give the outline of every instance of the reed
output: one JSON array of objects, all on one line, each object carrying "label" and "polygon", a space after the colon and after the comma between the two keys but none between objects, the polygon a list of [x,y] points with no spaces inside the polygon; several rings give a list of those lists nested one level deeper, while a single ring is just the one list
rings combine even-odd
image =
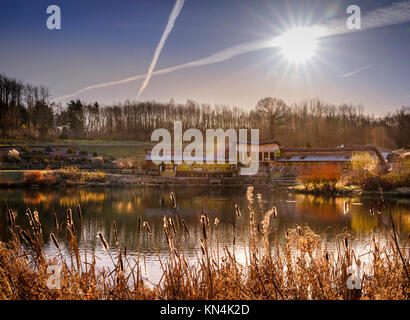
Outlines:
[{"label": "reed", "polygon": [[[247,262],[243,264],[239,263],[234,250],[215,242],[212,231],[218,227],[220,217],[211,222],[206,211],[199,215],[198,224],[200,234],[197,245],[198,254],[196,259],[187,259],[181,238],[196,236],[189,232],[185,220],[181,219],[183,228],[177,227],[179,218],[176,212],[163,216],[163,230],[168,248],[168,259],[161,260],[158,249],[159,245],[147,221],[138,220],[137,229],[144,228],[157,253],[163,274],[158,284],[142,277],[145,258],[139,251],[136,259],[127,255],[127,248],[120,245],[117,224],[113,222],[115,245],[111,249],[102,232],[97,232],[97,237],[110,257],[112,265],[96,268],[96,253],[91,253],[90,264],[79,254],[78,241],[73,225],[85,218],[80,214],[74,218],[71,209],[67,210],[66,228],[55,226],[56,232],[48,235],[59,253],[58,257],[47,256],[43,250],[42,229],[38,212],[27,209],[28,229],[24,229],[16,223],[12,209],[7,211],[9,239],[7,243],[0,243],[0,298],[5,299],[80,299],[84,300],[119,299],[295,299],[409,299],[410,292],[408,239],[400,240],[392,215],[383,200],[376,207],[369,208],[369,215],[376,211],[390,218],[392,241],[382,244],[373,235],[368,254],[371,258],[366,270],[360,279],[361,289],[351,289],[347,284],[353,273],[348,267],[353,264],[364,265],[352,247],[348,229],[338,236],[336,251],[329,252],[321,237],[307,226],[286,227],[284,242],[272,237],[272,220],[277,219],[278,212],[275,206],[264,213],[261,196],[257,196],[258,212],[254,207],[253,188],[247,190],[248,208],[241,211],[237,205],[231,214],[238,216],[249,214],[249,222],[239,221],[244,224],[235,228],[249,227]],[[56,290],[47,288],[47,267],[57,263],[61,269],[61,288]],[[64,247],[59,241],[63,232],[67,232]],[[68,248],[71,255],[64,257],[63,248]],[[175,202],[171,201],[170,209],[176,209]],[[347,214],[350,210],[344,205],[343,211]]]}]

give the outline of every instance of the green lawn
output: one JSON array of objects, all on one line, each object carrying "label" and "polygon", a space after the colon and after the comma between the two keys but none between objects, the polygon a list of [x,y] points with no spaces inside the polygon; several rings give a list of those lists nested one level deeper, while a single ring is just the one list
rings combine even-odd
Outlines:
[{"label": "green lawn", "polygon": [[14,182],[22,181],[23,179],[24,170],[0,170],[0,178],[5,179],[9,179]]},{"label": "green lawn", "polygon": [[33,148],[37,149],[42,148],[46,148],[47,146],[51,146],[51,148],[71,148],[78,154],[79,151],[86,151],[90,156],[95,152],[100,156],[107,158],[115,158],[115,159],[127,157],[134,157],[138,159],[144,159],[145,155],[145,149],[153,147],[155,143],[147,142],[142,142],[122,140],[74,140],[66,139],[68,140],[44,141],[22,140],[0,140],[0,146],[6,147],[10,146],[10,142],[14,146],[20,147],[25,146],[29,149]]}]

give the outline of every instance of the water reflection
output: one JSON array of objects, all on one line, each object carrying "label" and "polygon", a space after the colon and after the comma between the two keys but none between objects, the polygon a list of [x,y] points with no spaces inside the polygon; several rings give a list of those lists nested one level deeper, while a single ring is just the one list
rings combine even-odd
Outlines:
[{"label": "water reflection", "polygon": [[[184,234],[182,241],[187,255],[195,256],[199,247],[200,230],[198,221],[200,213],[206,210],[211,220],[210,235],[222,245],[232,246],[234,237],[237,248],[246,246],[249,229],[246,224],[249,217],[245,190],[188,189],[184,188],[166,189],[134,187],[136,188],[90,188],[34,190],[0,190],[0,236],[4,241],[8,235],[5,213],[7,207],[12,208],[17,215],[16,223],[28,228],[25,212],[27,206],[38,211],[42,222],[46,249],[53,252],[53,247],[48,238],[49,232],[55,232],[63,244],[64,231],[54,231],[53,213],[56,212],[59,222],[64,223],[67,209],[72,207],[76,223],[77,232],[84,232],[89,253],[94,252],[99,256],[103,265],[105,254],[101,249],[101,245],[96,237],[98,231],[102,232],[112,248],[115,243],[112,223],[115,219],[118,228],[121,246],[126,246],[130,255],[140,252],[146,255],[148,269],[152,267],[151,273],[158,269],[155,251],[166,255],[168,248],[162,228],[162,216],[170,212],[171,202],[169,194],[174,191],[177,201],[177,212],[185,221],[190,231],[189,235]],[[370,203],[377,204],[377,198],[331,198],[289,194],[285,192],[268,192],[255,189],[254,193],[256,217],[261,222],[263,214],[273,206],[277,206],[278,216],[271,224],[272,239],[277,236],[279,241],[284,241],[284,229],[306,224],[328,242],[327,246],[332,247],[335,237],[347,224],[353,240],[352,244],[358,247],[363,246],[368,242],[371,232],[382,239],[390,237],[387,231],[389,220],[386,214],[370,216],[369,211]],[[406,238],[410,230],[410,199],[389,200],[400,236]],[[138,229],[139,220],[149,222],[153,233],[152,240],[148,238],[143,229]],[[83,220],[80,225],[75,208],[76,203],[81,204]],[[237,202],[243,214],[240,221],[236,218],[234,207]],[[344,200],[349,203],[350,211],[346,217],[343,213]],[[213,225],[214,218],[220,219],[218,226]],[[258,201],[257,193],[261,193],[261,201]]]}]

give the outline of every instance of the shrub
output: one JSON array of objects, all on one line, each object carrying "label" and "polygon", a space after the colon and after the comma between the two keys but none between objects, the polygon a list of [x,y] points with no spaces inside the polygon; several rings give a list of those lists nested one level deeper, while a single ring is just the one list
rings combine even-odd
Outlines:
[{"label": "shrub", "polygon": [[42,183],[43,179],[44,179],[43,174],[41,171],[35,170],[37,171],[28,171],[24,172],[23,179],[25,184],[30,185],[38,185]]},{"label": "shrub", "polygon": [[83,155],[84,156],[88,155],[88,152],[83,150],[79,152],[79,155]]},{"label": "shrub", "polygon": [[342,169],[338,165],[334,164],[328,164],[324,166],[316,166],[304,169],[299,177],[300,182],[304,185],[307,190],[312,189],[316,192],[327,192],[332,193],[336,191],[336,187],[337,183],[341,180],[342,176]]},{"label": "shrub", "polygon": [[70,167],[65,167],[61,168],[58,172],[61,178],[71,182],[104,182],[108,179],[107,178],[105,173],[101,171],[92,171],[82,170],[77,167],[69,166]]},{"label": "shrub", "polygon": [[75,151],[71,148],[67,148],[66,153],[69,154],[75,154]]},{"label": "shrub", "polygon": [[59,174],[62,179],[73,181],[80,181],[81,179],[81,171],[78,167],[72,166],[68,166],[66,167],[60,168],[58,171]]},{"label": "shrub", "polygon": [[92,160],[92,164],[99,166],[102,166],[104,163],[104,159],[101,157],[93,157]]},{"label": "shrub", "polygon": [[20,153],[16,149],[13,149],[9,150],[6,158],[7,162],[14,163],[20,162]]},{"label": "shrub", "polygon": [[122,169],[129,169],[136,168],[137,166],[137,162],[135,158],[121,158],[119,159],[114,161],[114,162],[117,166],[118,167]]},{"label": "shrub", "polygon": [[54,159],[55,162],[59,162],[61,159],[59,154],[57,154],[59,153],[55,154]]},{"label": "shrub", "polygon": [[377,160],[373,159],[367,154],[360,154],[354,156],[352,160],[352,166],[349,178],[350,183],[359,185],[363,190],[370,191],[378,190],[381,188],[386,191],[397,188],[410,186],[410,161],[401,158],[399,166],[397,163],[392,163],[392,168],[389,173],[383,173],[378,170]]}]

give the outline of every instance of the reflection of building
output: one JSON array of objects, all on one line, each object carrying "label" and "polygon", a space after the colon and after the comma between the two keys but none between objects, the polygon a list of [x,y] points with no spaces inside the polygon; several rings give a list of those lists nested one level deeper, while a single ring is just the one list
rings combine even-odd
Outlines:
[{"label": "reflection of building", "polygon": [[[367,153],[382,165],[387,162],[377,147],[373,146],[342,147],[332,148],[282,148],[280,144],[275,140],[268,140],[259,143],[259,152],[258,156],[259,166],[259,173],[268,175],[270,173],[276,171],[281,173],[285,170],[295,172],[299,169],[325,166],[331,164],[343,169],[346,164],[351,162],[354,154],[361,153]],[[158,155],[157,159],[151,154],[151,150],[146,150],[146,160],[152,169],[159,170],[162,175],[170,175],[189,176],[204,175],[208,176],[217,175],[236,175],[241,164],[241,159],[250,159],[252,146],[251,142],[243,142],[239,141],[237,144],[237,157],[238,165],[229,164],[229,148],[226,148],[224,158],[226,163],[222,164],[217,163],[218,156],[215,155],[214,164],[210,164],[206,156],[200,159],[194,155],[192,159],[196,161],[194,164],[188,164],[184,162],[181,156],[176,157],[173,152],[166,158],[172,163],[168,164],[164,163],[158,166],[153,166],[152,161],[162,159]],[[243,150],[247,150],[246,154],[238,154]],[[182,164],[176,164],[174,163],[182,160]]]}]

